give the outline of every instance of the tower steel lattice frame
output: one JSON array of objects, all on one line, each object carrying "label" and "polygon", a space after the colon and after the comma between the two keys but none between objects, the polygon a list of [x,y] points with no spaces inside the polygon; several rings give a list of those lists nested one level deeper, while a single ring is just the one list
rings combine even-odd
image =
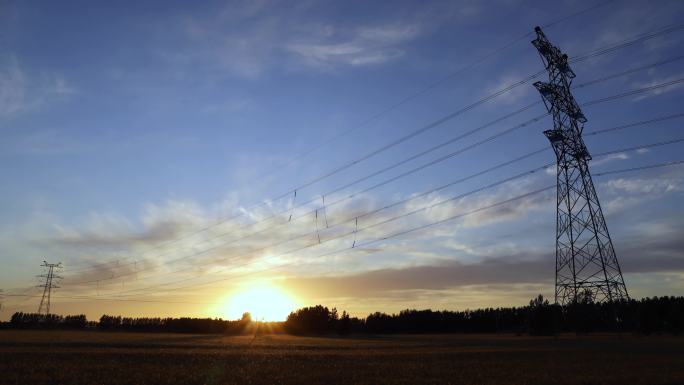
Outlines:
[{"label": "tower steel lattice frame", "polygon": [[588,166],[591,157],[582,138],[583,125],[587,120],[569,89],[575,74],[570,68],[567,56],[547,39],[540,27],[535,27],[537,38],[531,42],[537,49],[548,72],[549,82],[534,82],[548,111],[553,117],[554,129],[543,132],[551,143],[557,159],[557,210],[556,245],[555,302],[564,305],[590,299],[595,302],[627,300],[629,297]]},{"label": "tower steel lattice frame", "polygon": [[43,261],[42,266],[46,269],[46,273],[38,276],[41,278],[45,278],[45,284],[37,286],[43,288],[43,293],[40,304],[38,310],[38,314],[50,314],[51,300],[51,290],[60,287],[53,283],[54,279],[55,280],[61,279],[62,277],[56,274],[55,269],[61,268],[61,263],[53,264]]}]

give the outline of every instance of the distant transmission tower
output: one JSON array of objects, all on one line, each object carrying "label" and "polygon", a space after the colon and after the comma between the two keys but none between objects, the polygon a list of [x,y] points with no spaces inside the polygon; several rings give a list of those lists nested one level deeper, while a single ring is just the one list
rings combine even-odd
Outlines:
[{"label": "distant transmission tower", "polygon": [[51,296],[51,290],[54,288],[60,288],[53,283],[53,280],[57,280],[63,278],[55,274],[55,269],[61,267],[61,263],[53,264],[43,261],[42,266],[46,269],[46,273],[38,276],[41,278],[45,278],[45,283],[36,287],[41,287],[44,289],[41,301],[38,310],[38,314],[50,314]]},{"label": "distant transmission tower", "polygon": [[540,27],[535,27],[537,38],[531,42],[537,48],[549,74],[549,82],[537,82],[533,85],[538,89],[549,113],[553,116],[554,128],[544,132],[556,154],[557,162],[557,208],[555,302],[565,305],[590,296],[593,301],[618,301],[628,299],[628,294],[588,166],[591,157],[582,139],[583,124],[587,121],[570,91],[570,86],[575,74],[569,67],[567,55],[549,42]]}]

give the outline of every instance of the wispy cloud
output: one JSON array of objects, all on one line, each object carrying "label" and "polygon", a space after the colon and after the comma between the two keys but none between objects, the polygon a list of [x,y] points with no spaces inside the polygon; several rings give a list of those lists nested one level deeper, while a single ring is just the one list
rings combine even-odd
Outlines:
[{"label": "wispy cloud", "polygon": [[340,37],[333,33],[322,41],[316,38],[293,42],[287,45],[287,50],[300,58],[304,64],[317,68],[326,69],[334,68],[339,65],[362,66],[380,64],[399,57],[404,54],[401,44],[412,40],[419,36],[421,29],[416,25],[385,25],[387,26],[360,27],[349,37]]},{"label": "wispy cloud", "polygon": [[[376,66],[402,57],[407,51],[407,46],[446,19],[443,15],[429,19],[430,24],[426,24],[427,18],[423,12],[409,17],[401,17],[401,22],[391,18],[368,21],[340,21],[311,18],[311,13],[321,13],[320,4],[306,3],[285,7],[282,3],[258,2],[254,4],[233,4],[226,8],[231,10],[201,19],[185,18],[182,22],[182,34],[178,36],[183,46],[161,52],[162,57],[178,66],[188,68],[206,67],[215,74],[223,72],[231,76],[254,79],[269,71],[328,71],[346,67]],[[439,14],[438,10],[431,10],[432,13]]]},{"label": "wispy cloud", "polygon": [[[524,101],[532,100],[532,96],[537,97],[536,92],[532,86],[533,81],[528,82],[518,86],[500,95],[495,98],[495,103],[499,103],[505,105],[509,105]],[[500,91],[508,87],[516,84],[528,75],[523,75],[518,72],[514,72],[500,76],[498,80],[485,87],[482,93],[484,97]]]},{"label": "wispy cloud", "polygon": [[38,108],[56,101],[66,101],[78,91],[61,75],[53,73],[45,73],[29,74],[20,64],[18,59],[14,56],[6,56],[0,63],[0,117],[14,115]]},{"label": "wispy cloud", "polygon": [[608,214],[614,214],[639,205],[645,202],[652,201],[663,197],[668,194],[680,192],[684,190],[684,174],[679,170],[676,169],[669,172],[660,173],[652,176],[626,177],[613,178],[599,184],[600,188],[606,193],[603,203],[605,209]]},{"label": "wispy cloud", "polygon": [[604,164],[609,163],[616,161],[621,161],[629,159],[629,155],[627,153],[621,152],[622,153],[610,154],[591,161],[591,166],[593,167]]},{"label": "wispy cloud", "polygon": [[[396,221],[386,221],[445,200],[447,196],[434,195],[402,204],[389,211],[385,210],[361,219],[357,228],[354,218],[384,205],[374,196],[361,196],[336,206],[325,207],[325,215],[319,202],[289,211],[290,202],[267,205],[257,210],[248,210],[231,200],[232,212],[245,214],[218,221],[208,213],[216,210],[207,210],[192,202],[169,201],[162,205],[147,205],[140,219],[135,221],[115,215],[94,214],[78,229],[56,226],[53,234],[40,236],[35,242],[81,257],[88,263],[95,264],[130,256],[153,263],[179,259],[184,262],[179,266],[201,266],[204,271],[251,271],[260,267],[282,264],[296,264],[304,269],[322,267],[326,262],[347,263],[348,253],[337,253],[351,248],[355,240],[360,246],[371,240],[380,240],[389,235],[455,215],[463,214],[501,199],[504,195],[523,190],[533,182],[529,181],[517,185],[512,184],[479,196],[455,200],[428,210],[422,210]],[[544,200],[526,199],[456,221],[447,227],[437,227],[403,236],[394,243],[384,241],[352,251],[351,259],[379,251],[405,253],[420,249],[436,237],[452,235],[460,228],[477,228],[497,223],[517,220],[540,207]],[[427,255],[407,254],[410,260],[435,259]],[[414,240],[411,247],[401,246],[408,240]],[[370,266],[358,265],[354,269],[364,269]],[[290,212],[294,218],[288,221]]]},{"label": "wispy cloud", "polygon": [[606,187],[614,192],[617,192],[633,194],[650,194],[659,193],[659,194],[677,191],[682,191],[682,180],[680,179],[641,178],[635,179],[630,179],[621,178],[611,180],[605,183]]},{"label": "wispy cloud", "polygon": [[[351,296],[362,297],[383,294],[390,297],[391,292],[407,290],[444,290],[475,285],[485,285],[490,286],[520,284],[534,284],[553,285],[553,254],[550,250],[548,254],[538,255],[527,253],[519,255],[505,255],[488,258],[474,263],[464,263],[454,262],[437,265],[428,265],[376,270],[347,275],[332,275],[308,278],[303,277],[286,280],[287,286],[296,288],[304,292],[315,292],[322,297]],[[640,237],[634,242],[622,245],[620,257],[625,274],[670,271],[684,271],[684,254],[679,250],[672,254],[672,248],[681,247],[681,240],[666,235],[650,242],[654,250],[645,257],[637,241],[643,241],[645,237]]]},{"label": "wispy cloud", "polygon": [[[653,89],[649,92],[638,95],[632,100],[638,101],[652,97],[662,95],[680,89],[684,86],[684,82],[678,82],[667,86]],[[634,83],[635,88],[645,88],[676,81],[677,80],[684,78],[684,73],[679,74],[661,78],[655,79],[648,81],[643,81]]]},{"label": "wispy cloud", "polygon": [[9,115],[26,109],[26,95],[28,82],[23,72],[20,68],[15,58],[12,58],[0,68],[0,115]]},{"label": "wispy cloud", "polygon": [[[467,231],[486,231],[491,227],[503,224],[515,226],[538,219],[540,213],[551,222],[554,197],[553,190],[460,218],[442,226],[437,226],[391,239],[383,239],[405,230],[476,210],[553,182],[548,173],[540,172],[476,194],[462,197],[392,222],[384,221],[437,203],[459,193],[455,191],[430,194],[359,219],[358,229],[354,218],[387,204],[387,199],[368,193],[324,209],[330,227],[326,226],[320,200],[291,210],[291,199],[268,202],[256,210],[241,205],[240,195],[233,195],[211,207],[205,207],[193,201],[170,201],[144,206],[138,218],[128,218],[110,214],[93,214],[84,223],[75,226],[55,225],[52,231],[34,234],[34,241],[59,254],[73,256],[72,262],[91,264],[131,257],[148,267],[148,285],[170,279],[155,273],[169,272],[164,263],[176,259],[171,270],[186,269],[182,276],[193,273],[193,283],[207,277],[221,277],[234,273],[258,273],[262,270],[285,265],[288,276],[328,276],[332,265],[337,273],[389,282],[406,274],[421,272],[429,276],[448,270],[463,285],[478,285],[492,282],[518,284],[539,282],[547,275],[522,275],[513,282],[508,278],[497,280],[498,275],[510,273],[515,268],[508,265],[512,260],[524,267],[528,257],[537,261],[545,258],[538,248],[515,241],[504,242],[501,247],[481,247]],[[598,185],[608,213],[613,214],[651,199],[683,190],[682,174],[676,170],[648,177],[642,175],[613,178]],[[425,287],[418,284],[376,290],[438,290],[460,284],[437,277],[425,280]],[[115,263],[69,278],[76,280],[116,276],[119,266]],[[361,245],[368,241],[379,240],[367,247],[351,249],[355,239]],[[231,219],[217,221],[216,211]],[[680,263],[678,258],[669,260],[677,269]],[[341,196],[327,196],[330,203]],[[621,153],[610,159],[624,159]],[[407,196],[398,195],[393,199],[401,199]],[[130,265],[119,271],[126,272]]]}]

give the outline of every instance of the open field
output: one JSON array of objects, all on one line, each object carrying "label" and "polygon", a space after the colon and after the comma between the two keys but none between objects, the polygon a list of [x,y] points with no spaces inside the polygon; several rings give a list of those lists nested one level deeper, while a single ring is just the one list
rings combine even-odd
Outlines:
[{"label": "open field", "polygon": [[526,337],[507,335],[465,335],[391,336],[348,338],[314,338],[279,335],[232,337],[202,335],[0,330],[0,384],[186,384],[349,384],[638,384],[684,384],[684,338],[668,336],[637,337],[633,336],[565,336],[557,338]]}]

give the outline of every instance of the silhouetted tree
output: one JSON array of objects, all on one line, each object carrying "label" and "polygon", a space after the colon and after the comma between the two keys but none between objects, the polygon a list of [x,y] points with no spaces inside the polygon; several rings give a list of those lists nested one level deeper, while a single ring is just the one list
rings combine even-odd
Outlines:
[{"label": "silhouetted tree", "polygon": [[337,333],[342,336],[347,335],[351,332],[352,322],[351,324],[351,319],[349,315],[346,311],[343,311],[342,315],[339,319],[337,325]]},{"label": "silhouetted tree", "polygon": [[561,308],[556,305],[551,305],[540,293],[538,296],[530,300],[528,315],[528,328],[530,335],[551,335],[557,332],[557,322]]},{"label": "silhouetted tree", "polygon": [[316,306],[301,308],[289,314],[285,323],[285,330],[290,333],[295,334],[318,334],[335,333],[338,319],[337,311],[334,307],[332,311],[321,305]]},{"label": "silhouetted tree", "polygon": [[251,313],[247,312],[243,313],[241,321],[241,322],[246,324],[251,322],[252,320]]}]

